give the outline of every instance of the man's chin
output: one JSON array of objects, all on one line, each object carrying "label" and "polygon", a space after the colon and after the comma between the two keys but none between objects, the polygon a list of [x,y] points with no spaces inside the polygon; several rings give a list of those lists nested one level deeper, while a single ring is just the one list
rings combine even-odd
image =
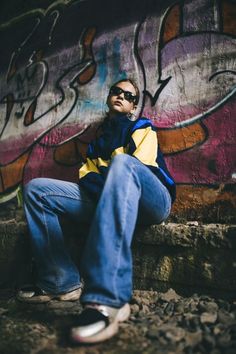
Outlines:
[{"label": "man's chin", "polygon": [[122,107],[118,107],[120,106],[116,107],[113,107],[112,112],[115,114],[125,114],[125,111],[124,113]]}]

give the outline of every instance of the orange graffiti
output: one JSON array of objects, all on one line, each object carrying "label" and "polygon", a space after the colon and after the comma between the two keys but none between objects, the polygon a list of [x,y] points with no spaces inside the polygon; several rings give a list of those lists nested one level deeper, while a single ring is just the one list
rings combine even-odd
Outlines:
[{"label": "orange graffiti", "polygon": [[81,85],[86,84],[93,76],[95,72],[96,66],[95,64],[92,64],[89,68],[79,75],[78,80],[77,78],[77,82]]},{"label": "orange graffiti", "polygon": [[11,163],[6,166],[0,167],[0,193],[6,192],[9,189],[17,186],[22,182],[24,167],[28,159],[30,152],[27,152],[15,161]]},{"label": "orange graffiti", "polygon": [[192,148],[196,145],[205,141],[206,137],[206,134],[203,128],[199,123],[195,123],[195,124],[177,129],[173,130],[169,129],[168,130],[160,129],[157,133],[160,146],[164,154],[171,154],[179,152]]},{"label": "orange graffiti", "polygon": [[77,138],[75,138],[70,141],[56,148],[54,152],[54,159],[57,163],[69,166],[72,166],[81,162],[86,159],[86,153],[88,144],[80,142]]},{"label": "orange graffiti", "polygon": [[[96,33],[96,29],[94,28],[90,28],[85,31],[85,32],[82,38],[83,54],[83,60],[93,59],[92,47],[92,43]],[[93,62],[85,71],[81,73],[77,79],[77,82],[81,85],[85,84],[90,80],[91,80],[95,73],[96,68],[96,64]]]},{"label": "orange graffiti", "polygon": [[177,37],[180,33],[180,7],[177,3],[177,5],[173,6],[168,13],[163,26],[163,45],[165,44],[172,39]]},{"label": "orange graffiti", "polygon": [[236,200],[234,192],[225,188],[225,185],[220,185],[216,187],[202,186],[194,186],[184,184],[182,185],[177,185],[177,196],[176,201],[173,205],[172,211],[175,217],[186,218],[186,215],[188,215],[190,219],[194,220],[198,219],[199,220],[210,217],[214,219],[214,222],[222,222],[222,218],[224,220],[225,216],[224,215],[226,210],[229,211],[227,216],[230,220],[233,214],[229,210],[235,210],[236,206]]},{"label": "orange graffiti", "polygon": [[222,5],[223,23],[223,32],[236,35],[236,9],[235,4],[229,1],[223,1]]},{"label": "orange graffiti", "polygon": [[37,103],[37,102],[38,101],[34,100],[27,111],[24,118],[24,124],[27,126],[33,123],[34,119],[34,114],[36,109]]}]

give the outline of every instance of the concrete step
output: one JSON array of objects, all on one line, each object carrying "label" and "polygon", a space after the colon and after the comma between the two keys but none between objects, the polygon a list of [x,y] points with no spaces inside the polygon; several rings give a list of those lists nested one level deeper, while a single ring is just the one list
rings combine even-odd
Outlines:
[{"label": "concrete step", "polygon": [[[236,292],[236,225],[216,224],[203,224],[196,222],[188,222],[184,224],[170,223],[137,228],[132,246],[134,265],[134,287],[140,289],[150,289],[164,291],[170,287],[181,293],[188,292],[206,292],[223,295],[234,296]],[[0,221],[0,288],[14,287],[29,277],[30,271],[30,249],[26,223],[24,219],[20,220],[13,219]],[[87,227],[81,228],[79,238],[74,229],[64,224],[67,243],[73,259],[78,263],[81,240],[86,237]]]},{"label": "concrete step", "polygon": [[154,225],[150,227],[139,229],[133,242],[135,285],[147,290],[151,288],[164,291],[170,287],[181,293],[204,292],[231,297],[236,295],[236,225],[214,224],[201,224],[197,222],[190,222],[183,224],[179,224],[171,223],[159,225]]}]

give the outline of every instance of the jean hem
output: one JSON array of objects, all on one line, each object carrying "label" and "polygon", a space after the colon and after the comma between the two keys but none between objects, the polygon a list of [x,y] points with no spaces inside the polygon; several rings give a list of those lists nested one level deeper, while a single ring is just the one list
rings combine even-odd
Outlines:
[{"label": "jean hem", "polygon": [[68,293],[75,290],[80,288],[82,287],[82,283],[76,284],[76,285],[65,288],[66,287],[61,288],[61,287],[52,288],[46,287],[42,284],[39,281],[36,285],[41,289],[47,293],[50,294],[63,294]]},{"label": "jean hem", "polygon": [[115,300],[107,299],[103,297],[92,295],[82,295],[81,299],[80,300],[82,304],[89,303],[94,303],[98,304],[112,307],[116,308],[120,308],[125,304],[129,302],[129,300],[122,302]]}]

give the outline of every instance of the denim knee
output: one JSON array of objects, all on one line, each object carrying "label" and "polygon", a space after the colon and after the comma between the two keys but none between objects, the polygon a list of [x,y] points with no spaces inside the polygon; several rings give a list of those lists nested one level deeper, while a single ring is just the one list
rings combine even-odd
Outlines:
[{"label": "denim knee", "polygon": [[43,186],[43,185],[47,185],[45,183],[47,179],[45,178],[35,178],[30,181],[24,186],[24,192],[23,190],[24,199],[25,203],[33,194],[35,196],[40,194],[41,190]]},{"label": "denim knee", "polygon": [[111,166],[113,169],[115,165],[119,170],[130,166],[133,161],[133,160],[137,160],[135,158],[127,154],[118,154],[117,156],[116,154],[112,160]]},{"label": "denim knee", "polygon": [[141,164],[139,160],[138,160],[134,157],[127,154],[118,154],[113,158],[109,169],[110,169],[110,173],[112,171],[115,178],[120,179],[118,178],[123,178],[126,173],[130,173],[131,169],[132,170],[136,171],[136,167],[138,167],[139,163]]}]

